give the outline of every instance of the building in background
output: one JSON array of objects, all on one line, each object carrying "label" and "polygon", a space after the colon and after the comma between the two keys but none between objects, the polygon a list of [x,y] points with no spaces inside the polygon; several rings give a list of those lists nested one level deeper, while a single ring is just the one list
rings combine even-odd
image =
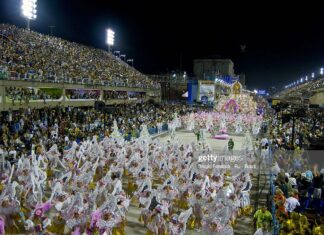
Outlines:
[{"label": "building in background", "polygon": [[234,69],[234,62],[230,59],[226,59],[215,58],[211,59],[198,59],[194,60],[194,64],[193,69],[195,79],[200,80],[207,80],[215,82],[215,100],[219,99],[223,95],[228,95],[230,92],[230,87],[235,81],[239,81],[245,89],[245,74],[236,75]]},{"label": "building in background", "polygon": [[218,99],[224,95],[229,95],[231,91],[231,84],[238,80],[245,89],[245,74],[235,75],[234,68],[234,62],[230,59],[223,59],[217,58],[215,59],[198,59],[194,60],[193,77],[189,76],[185,71],[175,70],[165,73],[157,75],[147,75],[151,80],[158,81],[161,85],[161,96],[162,100],[179,101],[187,101],[191,103],[196,102],[203,102],[207,103]]},{"label": "building in background", "polygon": [[187,72],[180,72],[172,71],[171,73],[155,75],[147,75],[149,78],[160,83],[161,85],[161,98],[162,100],[175,101],[186,100],[188,99],[182,96],[189,90],[187,90],[188,86],[188,77],[186,73]]},{"label": "building in background", "polygon": [[232,60],[228,59],[195,59],[194,62],[194,70],[193,68],[194,76],[199,80],[213,80],[217,77],[235,77],[234,68],[234,64]]}]

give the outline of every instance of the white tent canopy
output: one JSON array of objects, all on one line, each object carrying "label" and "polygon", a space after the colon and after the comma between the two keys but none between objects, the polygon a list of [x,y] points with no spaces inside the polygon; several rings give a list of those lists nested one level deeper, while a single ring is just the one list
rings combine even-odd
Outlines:
[{"label": "white tent canopy", "polygon": [[182,95],[182,97],[187,98],[188,98],[188,91],[186,92]]}]

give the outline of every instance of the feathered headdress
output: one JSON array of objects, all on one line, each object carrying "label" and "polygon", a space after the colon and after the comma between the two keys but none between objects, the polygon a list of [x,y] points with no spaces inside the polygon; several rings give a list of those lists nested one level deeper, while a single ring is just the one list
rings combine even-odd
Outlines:
[{"label": "feathered headdress", "polygon": [[50,202],[48,201],[36,207],[36,209],[34,211],[34,215],[41,217],[43,214],[50,210],[52,206]]}]

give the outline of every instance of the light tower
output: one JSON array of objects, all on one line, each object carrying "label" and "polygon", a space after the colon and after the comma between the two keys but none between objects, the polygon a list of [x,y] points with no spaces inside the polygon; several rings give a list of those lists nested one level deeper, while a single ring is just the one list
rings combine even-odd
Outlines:
[{"label": "light tower", "polygon": [[121,54],[120,57],[120,59],[125,61],[126,59],[126,54]]},{"label": "light tower", "polygon": [[108,46],[108,50],[110,53],[110,47],[114,45],[115,32],[109,28],[106,31],[106,42]]},{"label": "light tower", "polygon": [[37,17],[37,0],[22,0],[21,10],[23,17],[25,17],[27,20],[27,29],[30,30],[30,20],[35,20]]},{"label": "light tower", "polygon": [[133,65],[134,59],[127,59],[127,62],[131,62],[133,68]]},{"label": "light tower", "polygon": [[120,51],[114,51],[114,56],[115,54],[118,58],[120,55]]}]

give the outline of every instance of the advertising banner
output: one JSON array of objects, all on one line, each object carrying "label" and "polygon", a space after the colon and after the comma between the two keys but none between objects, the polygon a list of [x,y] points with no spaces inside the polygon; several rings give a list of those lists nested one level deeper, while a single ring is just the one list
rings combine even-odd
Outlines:
[{"label": "advertising banner", "polygon": [[209,102],[213,102],[214,101],[215,93],[215,85],[213,84],[211,84],[199,82],[199,87],[198,91],[197,101],[205,102],[205,103]]}]

